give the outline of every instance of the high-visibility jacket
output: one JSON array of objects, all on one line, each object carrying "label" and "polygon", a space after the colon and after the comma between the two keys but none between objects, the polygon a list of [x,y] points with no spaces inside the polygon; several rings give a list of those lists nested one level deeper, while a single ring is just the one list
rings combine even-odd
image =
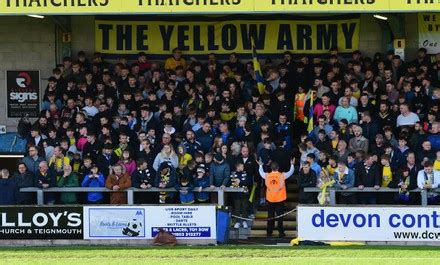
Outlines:
[{"label": "high-visibility jacket", "polygon": [[277,172],[271,172],[266,175],[265,183],[267,188],[266,193],[266,200],[273,203],[282,202],[286,200],[287,198],[286,188],[285,183],[285,177],[283,173]]},{"label": "high-visibility jacket", "polygon": [[304,93],[299,93],[295,96],[294,113],[294,120],[303,121],[304,121],[305,117],[304,113],[304,109],[306,98],[306,94]]}]

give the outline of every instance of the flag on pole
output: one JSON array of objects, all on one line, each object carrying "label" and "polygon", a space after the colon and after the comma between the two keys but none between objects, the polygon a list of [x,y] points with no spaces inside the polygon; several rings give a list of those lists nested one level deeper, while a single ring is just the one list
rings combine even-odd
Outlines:
[{"label": "flag on pole", "polygon": [[263,94],[265,90],[265,83],[266,83],[263,77],[261,69],[261,66],[258,60],[255,44],[253,38],[252,40],[252,53],[254,70],[255,74],[255,78],[257,83],[257,87],[260,94]]},{"label": "flag on pole", "polygon": [[308,116],[308,133],[311,133],[313,131],[314,127],[314,110],[313,106],[314,102],[314,97],[313,93],[317,93],[313,91],[311,91],[310,96],[310,104]]}]

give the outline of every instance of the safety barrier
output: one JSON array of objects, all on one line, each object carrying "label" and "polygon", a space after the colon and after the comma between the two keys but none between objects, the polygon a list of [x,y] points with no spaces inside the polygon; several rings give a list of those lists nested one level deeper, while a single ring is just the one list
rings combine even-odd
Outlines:
[{"label": "safety barrier", "polygon": [[[127,205],[134,205],[134,193],[153,192],[178,192],[176,189],[170,188],[163,189],[159,188],[142,189],[132,188],[127,189],[118,191],[114,191],[110,189],[104,188],[80,187],[60,188],[56,188],[58,187],[43,189],[31,187],[27,188],[21,188],[19,192],[24,192],[37,193],[37,205],[44,205],[44,193],[60,193],[73,192],[77,193],[100,192],[110,193],[115,192],[127,192]],[[212,193],[216,192],[218,195],[218,204],[224,207],[225,201],[225,193],[235,193],[244,192],[244,188],[227,188],[223,189],[219,188],[204,188],[201,192],[205,192]],[[193,190],[193,192],[199,192],[198,190]]]},{"label": "safety barrier", "polygon": [[[398,193],[400,189],[394,188],[382,188],[378,189],[372,188],[367,188],[367,187],[363,189],[362,190],[357,188],[351,188],[343,190],[344,189],[336,189],[332,188],[327,190],[329,193],[330,201],[330,205],[336,205],[336,193],[392,193]],[[421,197],[421,205],[423,206],[427,206],[428,204],[428,194],[427,190],[416,189],[409,191],[412,193],[420,193]],[[312,187],[308,187],[310,188],[304,188],[304,192],[309,192],[309,193],[313,192],[317,193],[321,192],[321,188]],[[432,191],[440,194],[440,189],[436,189]]]}]

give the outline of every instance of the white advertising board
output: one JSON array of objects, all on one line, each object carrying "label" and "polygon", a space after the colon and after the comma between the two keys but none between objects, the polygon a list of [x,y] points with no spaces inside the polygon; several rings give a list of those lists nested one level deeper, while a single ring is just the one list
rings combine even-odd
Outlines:
[{"label": "white advertising board", "polygon": [[162,206],[152,206],[126,207],[119,206],[97,207],[84,207],[84,239],[153,239],[158,233],[160,229],[170,232],[178,238],[185,239],[216,239],[216,207],[211,205],[203,206],[184,206],[166,205]]},{"label": "white advertising board", "polygon": [[440,241],[440,208],[429,207],[340,207],[298,206],[298,237],[303,240],[328,241]]}]

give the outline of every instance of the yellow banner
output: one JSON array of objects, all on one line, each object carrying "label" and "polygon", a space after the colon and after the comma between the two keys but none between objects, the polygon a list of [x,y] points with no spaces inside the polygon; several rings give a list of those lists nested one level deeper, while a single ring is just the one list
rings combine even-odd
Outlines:
[{"label": "yellow banner", "polygon": [[178,13],[182,14],[193,13],[205,14],[210,13],[222,14],[235,13],[251,13],[255,12],[262,13],[302,13],[351,12],[361,13],[362,12],[406,12],[429,11],[431,12],[440,11],[440,0],[0,0],[0,15],[49,14],[63,14],[67,15],[76,14],[145,14]]},{"label": "yellow banner", "polygon": [[[284,51],[289,50],[295,53],[327,53],[330,48],[337,47],[340,52],[351,52],[358,49],[359,43],[360,18],[347,19],[315,20],[234,20],[224,16],[221,21],[127,21],[95,20],[95,34],[96,51],[108,54],[136,54],[141,51],[154,55],[169,55],[174,48],[179,47],[186,55],[205,55],[212,52],[218,54],[228,54],[232,52],[243,53],[252,53],[251,39],[255,41],[258,54],[278,54]],[[175,16],[169,19],[176,20]]]}]

